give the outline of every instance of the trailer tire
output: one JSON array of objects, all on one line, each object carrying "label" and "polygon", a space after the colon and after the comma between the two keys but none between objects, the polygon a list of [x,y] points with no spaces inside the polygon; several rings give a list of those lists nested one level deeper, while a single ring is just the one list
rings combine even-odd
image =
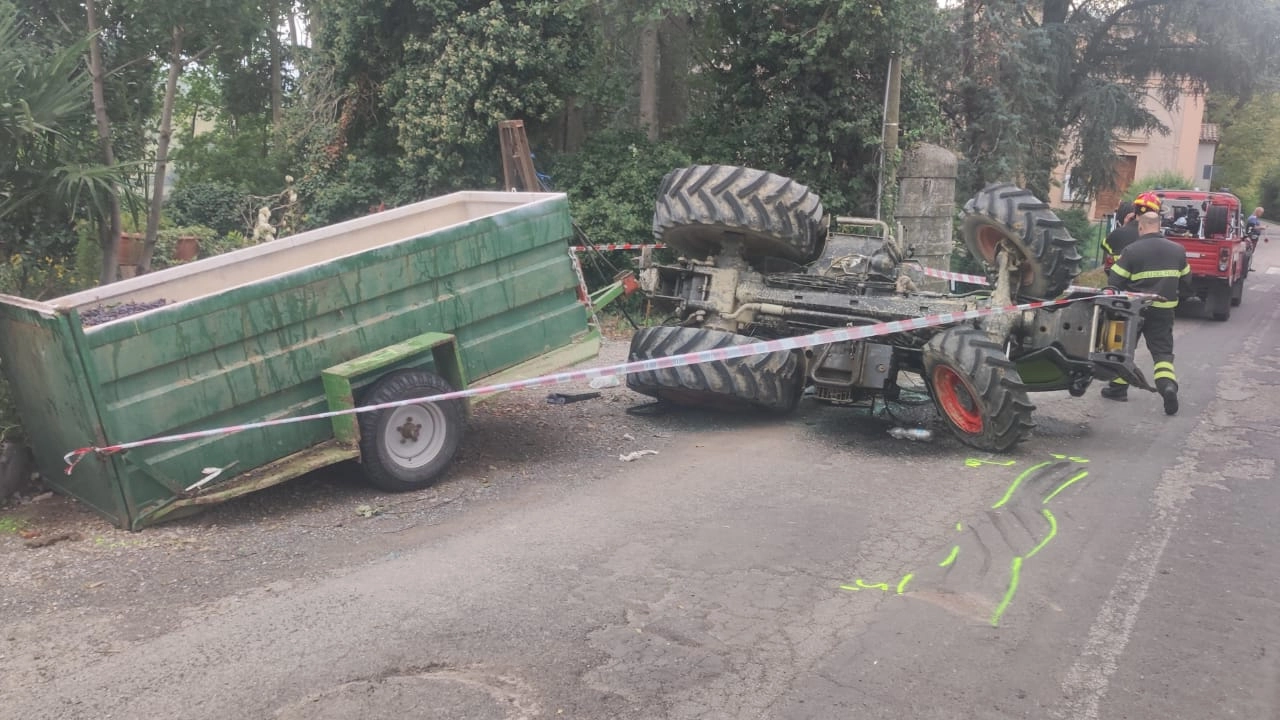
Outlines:
[{"label": "trailer tire", "polygon": [[[423,403],[359,414],[361,462],[365,476],[372,485],[387,492],[405,492],[424,488],[432,484],[451,461],[456,453],[466,429],[465,412],[462,399]],[[420,370],[400,370],[381,377],[362,398],[362,404],[373,405],[447,393],[455,390],[445,379],[433,373]]]},{"label": "trailer tire", "polygon": [[1030,418],[1033,409],[1014,364],[1008,360],[998,344],[982,331],[966,326],[956,326],[934,336],[925,347],[923,355],[926,379],[936,406],[953,433],[965,444],[985,451],[1005,451],[1027,437],[1034,426]]},{"label": "trailer tire", "polygon": [[1227,234],[1229,223],[1229,210],[1226,206],[1216,205],[1208,208],[1204,221],[1204,237],[1208,238],[1217,235],[1223,235]]},{"label": "trailer tire", "polygon": [[659,190],[653,221],[654,238],[689,256],[700,259],[722,252],[728,242],[739,243],[743,256],[750,261],[771,256],[805,264],[818,257],[824,248],[827,231],[823,207],[819,197],[806,186],[788,178],[763,171],[742,167],[711,165],[676,169],[666,175]]},{"label": "trailer tire", "polygon": [[965,205],[962,235],[970,252],[992,272],[996,269],[996,251],[1002,239],[1011,242],[1027,258],[1028,266],[1023,275],[1021,287],[1015,294],[1040,298],[1055,297],[1065,291],[1079,272],[1082,259],[1077,248],[1077,240],[1071,236],[1062,220],[1031,192],[1008,183],[988,185]]},{"label": "trailer tire", "polygon": [[[631,373],[627,377],[627,387],[633,391],[680,406],[735,410],[756,406],[779,414],[794,410],[800,398],[803,378],[801,361],[795,352],[783,350],[733,359]],[[630,361],[646,360],[758,342],[758,339],[732,333],[698,328],[660,326],[640,329],[633,337],[630,349]]]},{"label": "trailer tire", "polygon": [[1232,293],[1230,303],[1231,307],[1237,307],[1241,305],[1243,299],[1245,279],[1248,276],[1240,276],[1232,286]]}]

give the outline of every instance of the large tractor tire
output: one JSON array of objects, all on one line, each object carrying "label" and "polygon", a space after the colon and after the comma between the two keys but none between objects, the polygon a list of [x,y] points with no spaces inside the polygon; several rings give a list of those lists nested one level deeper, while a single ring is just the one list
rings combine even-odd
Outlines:
[{"label": "large tractor tire", "polygon": [[981,331],[967,326],[956,326],[933,337],[924,349],[925,377],[937,408],[952,431],[963,443],[985,451],[1005,451],[1027,437],[1034,426],[1030,418],[1034,407],[1030,402],[1014,364],[1007,359],[1000,347]]},{"label": "large tractor tire", "polygon": [[820,198],[807,187],[788,178],[763,171],[740,167],[712,165],[676,169],[665,176],[658,195],[653,221],[654,238],[689,256],[700,259],[720,253],[730,244],[736,244],[747,260],[774,257],[801,263],[810,262],[820,255],[825,245],[827,226]]},{"label": "large tractor tire", "polygon": [[[628,374],[627,385],[631,390],[680,406],[738,410],[753,406],[781,413],[792,411],[798,403],[802,390],[802,366],[796,352],[776,351],[770,353]],[[758,342],[755,338],[714,330],[669,326],[641,328],[633,337],[630,348],[630,361],[653,359]]]},{"label": "large tractor tire", "polygon": [[1030,192],[1008,183],[989,185],[966,203],[962,234],[969,251],[993,272],[997,266],[997,249],[1004,243],[1012,244],[1027,261],[1021,279],[1021,287],[1013,294],[1040,298],[1054,297],[1065,291],[1079,272],[1082,259],[1077,249],[1077,241],[1070,235],[1062,220]]}]

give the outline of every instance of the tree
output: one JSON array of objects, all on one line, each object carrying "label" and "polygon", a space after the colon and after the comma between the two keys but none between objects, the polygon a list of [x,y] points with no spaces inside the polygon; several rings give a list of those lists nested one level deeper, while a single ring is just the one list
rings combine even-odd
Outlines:
[{"label": "tree", "polygon": [[[92,101],[99,144],[103,160],[107,166],[114,166],[116,162],[109,115],[106,102],[106,76],[100,38],[101,29],[95,0],[85,0],[85,7],[89,37],[89,59],[88,64],[92,86]],[[119,187],[113,186],[108,194],[107,218],[101,225],[99,236],[102,259],[99,282],[104,285],[116,279],[118,241],[121,236],[122,224]]]},{"label": "tree", "polygon": [[[811,0],[781,4],[759,0],[721,0],[710,7],[709,28],[718,34],[718,43],[705,49],[692,93],[696,99],[691,110],[700,156],[708,160],[758,167],[797,178],[819,190],[827,206],[861,213],[875,206],[883,102],[889,58],[924,33],[937,16],[933,0],[904,0],[893,3]],[[902,121],[907,141],[934,136],[936,109],[912,64],[903,70]]]},{"label": "tree", "polygon": [[1221,139],[1215,160],[1218,169],[1214,178],[1214,187],[1227,187],[1240,196],[1249,209],[1260,203],[1261,186],[1263,178],[1280,170],[1280,158],[1270,151],[1280,146],[1280,93],[1271,92],[1255,96],[1219,119],[1222,124]]},{"label": "tree", "polygon": [[60,46],[38,31],[39,27],[18,20],[20,11],[11,3],[0,0],[0,254],[6,261],[16,255],[38,260],[48,255],[67,257],[75,243],[71,225],[76,219],[89,218],[102,223],[109,213],[109,201],[120,178],[117,170],[90,161],[96,153],[89,124],[90,76],[82,70],[81,61],[90,44],[83,34],[74,44]]},{"label": "tree", "polygon": [[[1148,94],[1171,104],[1181,92],[1199,93],[1209,87],[1242,98],[1277,69],[1275,51],[1257,52],[1258,44],[1272,45],[1280,26],[1280,7],[1268,0],[1136,0],[1110,5],[1082,0],[968,0],[949,12],[950,31],[935,35],[923,46],[922,61],[929,62],[938,86],[946,89],[942,108],[952,127],[953,138],[966,159],[964,191],[969,192],[992,180],[1020,178],[1040,195],[1047,194],[1052,168],[1063,159],[1072,165],[1072,184],[1086,192],[1110,186],[1114,181],[1115,144],[1122,134],[1165,130],[1143,103]],[[1070,140],[1066,158],[1059,156],[1064,138]],[[961,57],[961,63],[948,63],[950,57]]]},{"label": "tree", "polygon": [[247,0],[184,0],[180,2],[166,0],[147,8],[147,16],[156,22],[155,28],[164,28],[167,39],[158,51],[168,65],[156,145],[152,195],[148,215],[143,249],[139,261],[139,273],[149,271],[159,228],[167,176],[169,146],[172,138],[172,118],[178,91],[178,82],[185,65],[198,62],[207,55],[219,49],[227,53],[240,53],[257,33],[264,20]]}]

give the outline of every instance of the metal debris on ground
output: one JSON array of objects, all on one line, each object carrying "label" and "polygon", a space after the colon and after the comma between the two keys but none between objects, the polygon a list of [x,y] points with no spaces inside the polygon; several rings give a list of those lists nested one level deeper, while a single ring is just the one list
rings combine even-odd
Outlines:
[{"label": "metal debris on ground", "polygon": [[619,460],[625,462],[632,462],[646,455],[655,455],[659,454],[658,451],[652,450],[639,450],[634,452],[619,455]]},{"label": "metal debris on ground", "polygon": [[547,403],[555,405],[564,405],[597,398],[601,397],[601,393],[597,392],[591,392],[589,393],[572,394],[554,393],[547,395]]}]

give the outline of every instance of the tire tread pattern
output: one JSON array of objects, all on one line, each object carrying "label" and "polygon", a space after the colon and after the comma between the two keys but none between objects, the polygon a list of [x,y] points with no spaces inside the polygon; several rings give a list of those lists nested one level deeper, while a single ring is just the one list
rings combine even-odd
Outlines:
[{"label": "tire tread pattern", "polygon": [[748,258],[777,257],[802,263],[815,259],[824,249],[827,229],[823,207],[817,194],[794,180],[764,171],[735,166],[707,165],[673,170],[663,178],[655,207],[653,230],[655,239],[693,257],[704,258],[720,252],[726,240],[740,241]]},{"label": "tire tread pattern", "polygon": [[[394,410],[360,413],[358,417],[362,470],[367,480],[376,487],[387,492],[402,492],[420,489],[431,485],[451,462],[466,431],[465,409],[460,398],[434,403],[444,413],[446,424],[446,437],[444,445],[436,457],[421,467],[409,469],[398,467],[383,456],[384,450],[380,435],[386,429],[382,428],[383,420]],[[455,390],[445,379],[433,373],[421,370],[407,369],[389,373],[374,383],[361,399],[362,404],[369,405],[451,392]]]},{"label": "tire tread pattern", "polygon": [[971,382],[983,420],[982,432],[975,434],[964,432],[949,420],[933,390],[934,399],[941,415],[958,438],[967,445],[987,451],[1005,451],[1026,438],[1034,427],[1031,416],[1035,406],[1029,401],[1015,365],[1006,358],[1000,346],[985,333],[970,326],[957,326],[940,333],[930,340],[924,351],[925,375],[931,379],[934,368],[939,365],[946,365]]},{"label": "tire tread pattern", "polygon": [[986,264],[989,272],[994,272],[995,268],[988,259],[982,257],[977,244],[977,231],[983,226],[995,226],[1019,242],[1023,252],[1028,255],[1035,268],[1035,278],[1021,289],[1023,294],[1035,297],[1054,297],[1065,291],[1080,271],[1082,258],[1078,251],[1078,241],[1071,236],[1062,220],[1031,192],[1010,183],[998,183],[987,186],[964,205],[966,216],[962,233],[971,253]]},{"label": "tire tread pattern", "polygon": [[[800,363],[794,352],[776,351],[771,353],[634,373],[627,375],[627,386],[633,391],[677,404],[695,406],[756,406],[779,412],[788,412],[796,407],[800,394]],[[755,338],[714,330],[673,326],[641,328],[632,338],[629,357],[631,361],[652,359],[758,342]]]}]

